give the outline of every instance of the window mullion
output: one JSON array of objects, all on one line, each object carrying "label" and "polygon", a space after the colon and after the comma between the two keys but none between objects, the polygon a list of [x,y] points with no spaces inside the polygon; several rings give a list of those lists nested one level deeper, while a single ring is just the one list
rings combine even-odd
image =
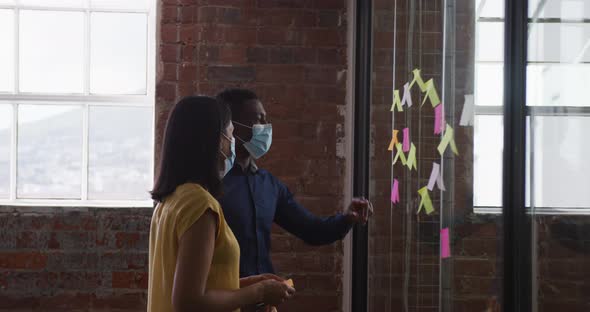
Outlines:
[{"label": "window mullion", "polygon": [[82,140],[82,164],[81,168],[82,172],[81,181],[81,199],[85,201],[88,199],[88,183],[89,161],[89,106],[86,102],[83,109],[83,121],[82,125],[83,129]]},{"label": "window mullion", "polygon": [[14,71],[13,73],[14,77],[13,92],[14,94],[18,94],[20,88],[19,85],[19,69],[20,57],[19,53],[20,49],[19,45],[20,43],[19,35],[20,31],[19,32],[20,20],[20,10],[18,7],[14,9],[14,16],[13,20],[14,24],[14,32],[13,36],[14,36],[13,40],[14,44],[13,51],[14,55],[13,58],[14,62],[13,67]]},{"label": "window mullion", "polygon": [[[10,162],[10,200],[16,200],[17,196],[17,169],[18,139],[18,105],[15,101],[11,103],[13,109],[12,112],[11,137]],[[13,40],[14,44],[13,51],[13,58],[14,62],[13,66],[13,77],[14,81],[13,86],[13,93],[16,94],[19,92],[19,67],[20,59],[19,52],[20,48],[19,46],[20,42],[19,38],[20,10],[17,6],[14,10],[14,16],[13,20],[14,26]],[[16,4],[18,4],[17,0]]]},{"label": "window mullion", "polygon": [[12,105],[12,118],[11,131],[10,168],[10,200],[13,201],[17,199],[17,164],[18,132],[18,104],[14,103]]},{"label": "window mullion", "polygon": [[[84,201],[88,199],[88,182],[89,160],[89,106],[88,102],[85,101],[83,111],[83,121],[82,126],[83,130],[82,145],[82,149],[81,184],[81,199]],[[85,19],[84,44],[84,93],[87,97],[90,93],[90,19],[90,13],[89,6],[90,8],[89,0],[87,0],[86,3]]]},{"label": "window mullion", "polygon": [[90,93],[90,13],[88,7],[85,11],[85,16],[84,23],[85,21],[84,30],[84,69],[83,67],[84,75],[84,88],[83,86],[84,95],[88,96]]}]

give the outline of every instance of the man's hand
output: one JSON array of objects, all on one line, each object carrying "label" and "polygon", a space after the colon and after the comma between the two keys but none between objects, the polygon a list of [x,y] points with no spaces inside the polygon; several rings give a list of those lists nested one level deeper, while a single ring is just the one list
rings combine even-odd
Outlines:
[{"label": "man's hand", "polygon": [[362,198],[354,198],[350,204],[346,214],[347,219],[352,223],[359,223],[366,224],[373,213],[373,208],[372,204],[369,200]]}]

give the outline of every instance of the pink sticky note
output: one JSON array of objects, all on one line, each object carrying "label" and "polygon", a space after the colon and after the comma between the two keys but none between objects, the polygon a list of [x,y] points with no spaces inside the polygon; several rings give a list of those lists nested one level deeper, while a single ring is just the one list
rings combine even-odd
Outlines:
[{"label": "pink sticky note", "polygon": [[409,128],[404,128],[403,131],[403,150],[404,152],[408,152],[410,149],[410,141]]},{"label": "pink sticky note", "polygon": [[434,109],[435,113],[434,132],[434,134],[441,134],[444,129],[444,125],[445,123],[443,119],[444,119],[443,112],[443,105],[441,104],[442,105],[437,105]]},{"label": "pink sticky note", "polygon": [[449,258],[450,256],[449,234],[449,230],[448,228],[444,228],[440,230],[440,239],[441,257],[442,259]]},{"label": "pink sticky note", "polygon": [[399,202],[399,183],[397,179],[394,179],[391,194],[391,202],[394,203],[394,204]]}]

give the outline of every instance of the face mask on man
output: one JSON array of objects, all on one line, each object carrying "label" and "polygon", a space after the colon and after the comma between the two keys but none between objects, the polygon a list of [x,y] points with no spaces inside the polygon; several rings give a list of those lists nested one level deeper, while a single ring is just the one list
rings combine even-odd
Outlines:
[{"label": "face mask on man", "polygon": [[222,151],[220,150],[221,154],[225,157],[224,166],[224,170],[220,172],[220,176],[223,178],[233,167],[235,160],[236,156],[235,149],[235,139],[231,139],[224,134],[222,134],[229,142],[230,140],[230,155],[228,156]]},{"label": "face mask on man", "polygon": [[254,159],[258,159],[268,152],[272,143],[272,124],[256,124],[251,127],[240,123],[235,121],[232,122],[238,125],[252,129],[252,137],[250,141],[246,142],[238,137],[239,140],[243,142],[244,147],[250,154]]}]

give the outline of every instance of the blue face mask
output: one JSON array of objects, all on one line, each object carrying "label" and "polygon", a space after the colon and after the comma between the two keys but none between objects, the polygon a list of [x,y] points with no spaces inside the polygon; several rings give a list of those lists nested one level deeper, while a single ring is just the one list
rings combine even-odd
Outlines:
[{"label": "blue face mask", "polygon": [[250,154],[254,159],[258,159],[264,155],[268,152],[272,143],[272,124],[256,124],[251,127],[234,121],[232,123],[252,129],[252,137],[250,141],[246,142],[239,138],[243,143],[244,147]]},{"label": "blue face mask", "polygon": [[236,156],[235,149],[235,140],[233,139],[229,139],[224,133],[223,135],[224,137],[230,141],[230,156],[224,155],[226,154],[222,152],[224,151],[220,151],[223,156],[225,157],[224,165],[224,169],[221,173],[220,171],[220,176],[223,178],[233,167],[235,160]]}]

